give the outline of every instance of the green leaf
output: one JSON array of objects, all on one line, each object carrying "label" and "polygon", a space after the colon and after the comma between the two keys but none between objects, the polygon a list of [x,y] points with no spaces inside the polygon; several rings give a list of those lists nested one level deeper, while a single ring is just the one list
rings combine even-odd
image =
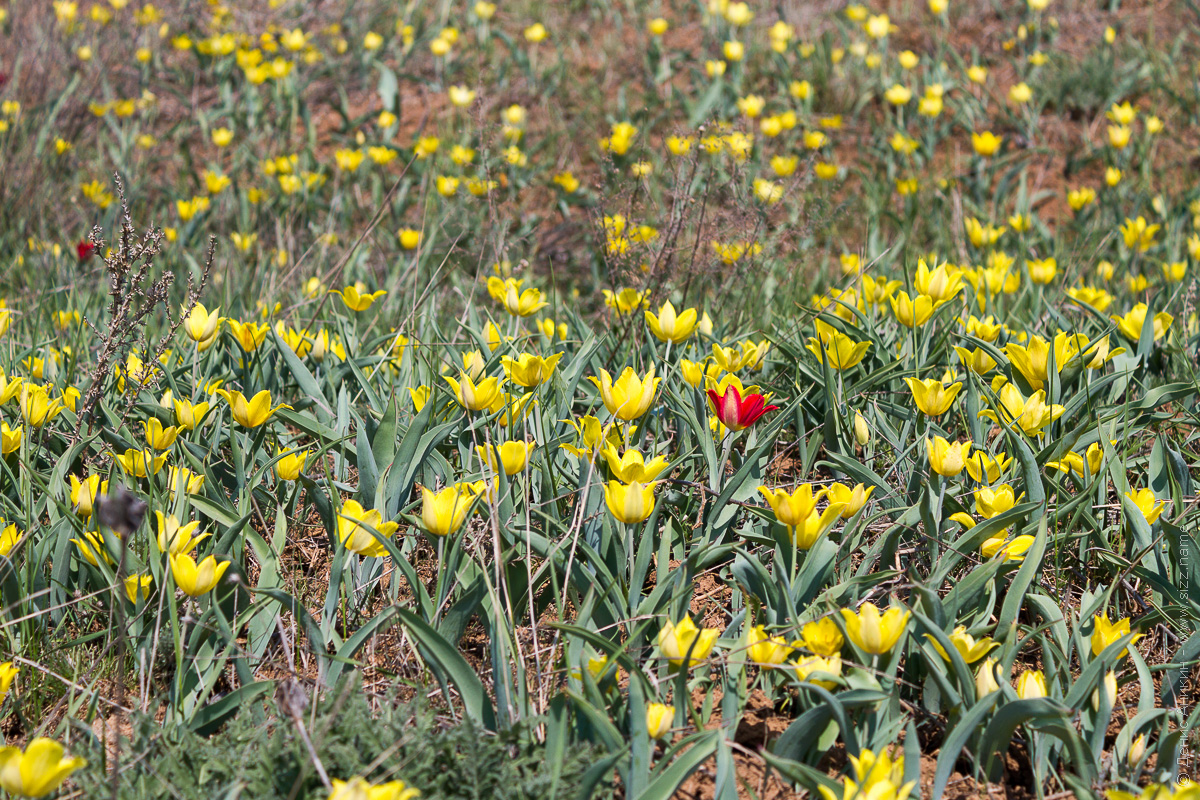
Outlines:
[{"label": "green leaf", "polygon": [[206,736],[214,732],[242,708],[275,688],[276,684],[274,680],[264,680],[239,687],[219,700],[205,706],[193,715],[188,725],[189,729],[201,735]]},{"label": "green leaf", "polygon": [[1021,725],[1041,721],[1049,721],[1062,722],[1070,720],[1070,710],[1048,698],[1037,698],[1025,700],[1015,700],[1002,705],[984,731],[977,752],[983,755],[983,770],[990,780],[998,779],[997,761],[1008,751],[1015,731]]},{"label": "green leaf", "polygon": [[482,682],[474,669],[470,666],[459,652],[421,618],[398,606],[393,605],[392,609],[427,658],[433,662],[448,678],[458,691],[468,718],[490,731],[496,730],[496,714]]},{"label": "green leaf", "polygon": [[281,354],[290,372],[306,399],[311,399],[322,420],[327,421],[333,417],[333,412],[322,390],[312,374],[292,349],[282,339],[273,327],[270,334],[275,342],[277,351]]},{"label": "green leaf", "polygon": [[711,730],[699,734],[690,740],[690,746],[667,767],[657,774],[645,790],[636,796],[637,800],[670,800],[681,785],[700,765],[713,756],[722,737],[721,730]]},{"label": "green leaf", "polygon": [[998,638],[1007,641],[1018,615],[1030,586],[1040,573],[1047,542],[1047,517],[1043,514],[1039,521],[1038,531],[1005,597],[996,627]]}]

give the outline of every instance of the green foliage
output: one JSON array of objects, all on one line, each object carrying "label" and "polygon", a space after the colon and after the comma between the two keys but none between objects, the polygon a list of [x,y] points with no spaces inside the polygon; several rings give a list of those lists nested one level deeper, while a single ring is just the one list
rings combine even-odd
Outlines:
[{"label": "green foliage", "polygon": [[117,800],[225,800],[239,797],[260,800],[323,800],[328,795],[314,766],[313,751],[330,778],[366,777],[374,782],[400,779],[430,800],[543,800],[600,796],[607,791],[587,774],[596,756],[590,747],[573,745],[555,753],[557,771],[547,769],[547,747],[534,739],[539,720],[531,720],[499,733],[487,733],[468,720],[450,721],[423,700],[399,701],[390,690],[370,701],[356,681],[349,681],[318,704],[315,713],[304,711],[301,719],[314,748],[309,751],[295,721],[269,704],[266,714],[260,705],[247,707],[210,738],[177,727],[165,727],[144,714],[132,720],[132,739],[123,742],[119,765],[108,760],[100,739],[85,736],[77,750],[91,762],[75,779],[86,797],[112,797],[115,784]]}]

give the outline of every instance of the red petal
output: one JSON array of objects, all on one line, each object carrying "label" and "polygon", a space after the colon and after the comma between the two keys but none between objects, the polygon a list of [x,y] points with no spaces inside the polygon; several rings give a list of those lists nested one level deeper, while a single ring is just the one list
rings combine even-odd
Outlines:
[{"label": "red petal", "polygon": [[706,393],[716,415],[720,417],[721,414],[720,409],[720,398],[713,389],[708,389]]}]

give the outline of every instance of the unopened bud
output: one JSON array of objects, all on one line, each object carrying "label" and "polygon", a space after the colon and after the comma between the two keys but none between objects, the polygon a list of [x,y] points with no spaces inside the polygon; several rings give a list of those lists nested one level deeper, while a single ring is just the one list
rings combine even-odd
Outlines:
[{"label": "unopened bud", "polygon": [[1141,760],[1145,753],[1146,745],[1146,736],[1144,733],[1137,736],[1131,745],[1128,754],[1128,760],[1131,765],[1135,765]]},{"label": "unopened bud", "polygon": [[1093,692],[1092,701],[1093,709],[1098,712],[1101,702],[1100,690],[1103,689],[1110,705],[1116,702],[1117,686],[1115,672],[1109,670],[1105,677],[1102,686]]},{"label": "unopened bud", "polygon": [[866,419],[860,412],[856,411],[854,421],[854,431],[855,439],[858,445],[865,447],[870,440],[870,431]]}]

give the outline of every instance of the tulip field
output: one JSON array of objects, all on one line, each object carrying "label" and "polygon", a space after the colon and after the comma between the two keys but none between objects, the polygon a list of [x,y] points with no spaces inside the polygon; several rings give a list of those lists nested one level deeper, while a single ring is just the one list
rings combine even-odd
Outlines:
[{"label": "tulip field", "polygon": [[0,0],[0,797],[135,800],[413,800],[417,798],[834,799],[1200,800],[1200,252],[1200,7],[1192,0],[1050,0],[768,3],[757,0],[410,0]]}]

